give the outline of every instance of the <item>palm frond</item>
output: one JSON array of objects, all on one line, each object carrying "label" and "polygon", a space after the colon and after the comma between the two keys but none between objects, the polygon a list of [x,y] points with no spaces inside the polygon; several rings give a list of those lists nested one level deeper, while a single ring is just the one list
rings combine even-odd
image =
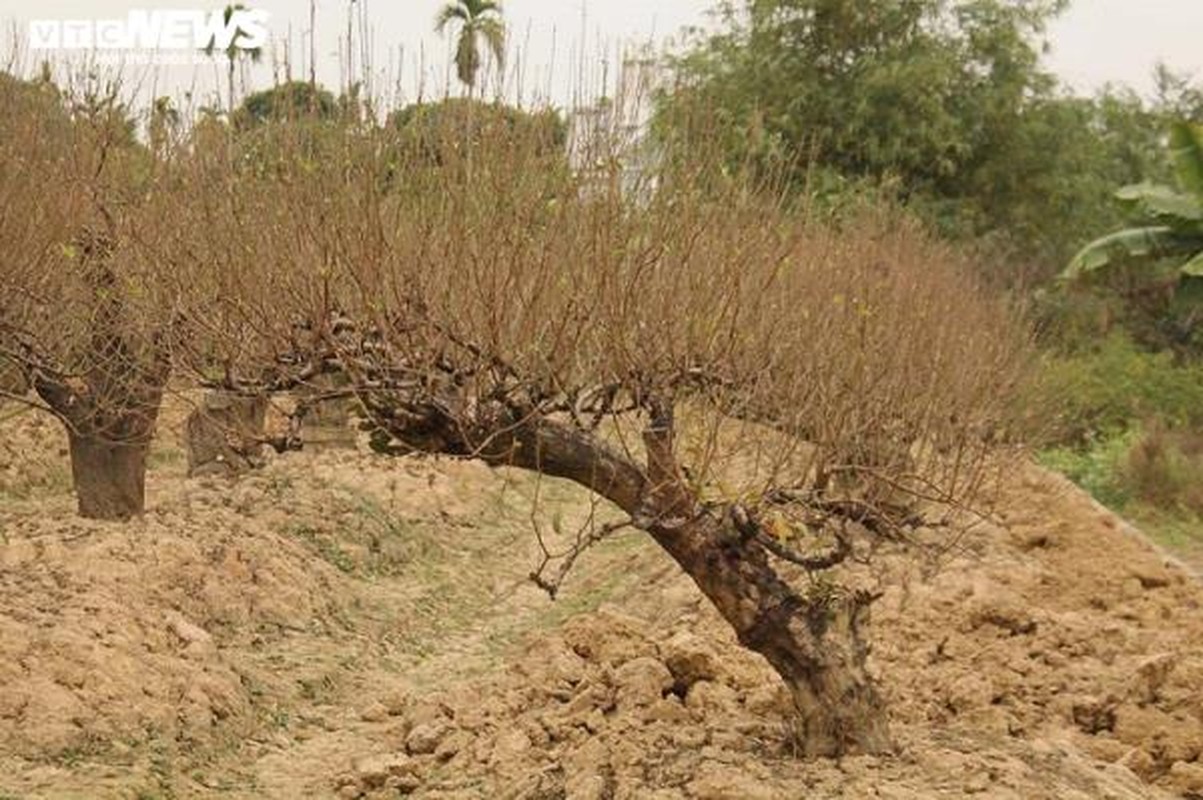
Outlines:
[{"label": "palm frond", "polygon": [[500,20],[492,18],[478,20],[476,27],[485,41],[494,59],[499,66],[504,65],[506,44],[506,27]]},{"label": "palm frond", "polygon": [[435,29],[437,33],[442,33],[448,24],[455,20],[458,20],[466,24],[470,21],[469,11],[459,2],[445,4],[438,12],[435,19]]},{"label": "palm frond", "polygon": [[473,18],[479,18],[489,13],[502,14],[502,9],[501,4],[499,0],[463,0],[468,7]]},{"label": "palm frond", "polygon": [[1195,278],[1203,277],[1203,248],[1198,252],[1180,268],[1180,272],[1185,276]]}]

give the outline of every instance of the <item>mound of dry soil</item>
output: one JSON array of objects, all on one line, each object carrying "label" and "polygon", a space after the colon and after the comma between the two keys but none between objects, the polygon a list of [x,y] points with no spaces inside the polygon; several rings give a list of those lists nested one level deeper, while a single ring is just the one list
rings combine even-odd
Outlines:
[{"label": "mound of dry soil", "polygon": [[[618,537],[591,553],[555,604],[524,580],[536,557],[534,525],[553,540],[599,510],[575,488],[448,461],[382,460],[361,450],[290,455],[239,481],[188,481],[170,432],[175,413],[155,454],[148,514],[127,526],[90,523],[74,518],[59,431],[25,414],[0,425],[0,797],[374,797],[651,798],[938,797],[1090,798],[1203,797],[1203,587],[1065,481],[1031,466],[1004,487],[993,524],[978,525],[933,575],[900,558],[873,618],[873,667],[890,699],[897,754],[812,764],[795,759],[785,697],[768,666],[741,648],[684,576],[640,536]],[[537,491],[542,515],[528,512]]]}]

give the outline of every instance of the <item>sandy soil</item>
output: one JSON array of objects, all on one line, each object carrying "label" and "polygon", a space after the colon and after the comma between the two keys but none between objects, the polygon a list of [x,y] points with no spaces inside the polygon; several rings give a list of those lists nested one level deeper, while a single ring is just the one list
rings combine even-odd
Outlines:
[{"label": "sandy soil", "polygon": [[75,519],[61,434],[52,421],[2,407],[0,419],[0,798],[431,797],[724,799],[874,797],[1122,798],[1203,797],[1203,586],[1065,480],[1027,466],[1005,484],[992,522],[976,527],[933,575],[902,559],[873,619],[873,667],[890,698],[896,755],[811,763],[794,758],[782,691],[764,662],[741,649],[686,579],[640,535],[617,536],[589,554],[555,603],[525,580],[537,556],[534,525],[554,541],[600,509],[574,487],[446,460],[384,459],[360,450],[289,454],[239,481],[186,479],[177,440],[180,413],[169,413],[154,455],[147,515],[124,526]]}]

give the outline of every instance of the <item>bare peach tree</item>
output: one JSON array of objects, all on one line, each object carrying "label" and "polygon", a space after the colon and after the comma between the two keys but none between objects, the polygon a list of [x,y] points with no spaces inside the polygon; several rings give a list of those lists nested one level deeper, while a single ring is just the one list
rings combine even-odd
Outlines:
[{"label": "bare peach tree", "polygon": [[[243,460],[264,444],[282,450],[299,448],[301,423],[322,415],[323,406],[355,397],[354,387],[340,386],[335,361],[311,358],[322,342],[346,332],[348,323],[330,290],[332,252],[327,239],[345,226],[335,215],[347,212],[352,195],[344,191],[350,147],[364,153],[369,145],[357,138],[360,122],[353,120],[268,118],[253,128],[241,129],[212,122],[194,127],[172,170],[178,184],[204,191],[168,192],[159,209],[174,222],[173,236],[160,240],[154,255],[162,268],[175,276],[180,323],[174,357],[181,378],[216,394],[201,404],[193,418],[198,427],[218,435],[217,448]],[[272,436],[263,431],[263,398],[292,393],[291,424],[286,432]],[[230,407],[232,414],[214,413],[212,406]],[[388,182],[382,173],[377,188]]]},{"label": "bare peach tree", "polygon": [[154,236],[165,227],[146,213],[156,175],[150,155],[134,141],[131,125],[112,88],[69,96],[46,80],[26,82],[0,74],[0,101],[6,110],[0,118],[0,314],[0,355],[18,370],[37,398],[19,398],[60,418],[67,430],[73,479],[81,515],[101,519],[124,519],[141,512],[144,506],[146,457],[170,369],[169,320],[172,305],[154,265],[148,263],[134,243]]},{"label": "bare peach tree", "polygon": [[885,704],[866,667],[865,623],[875,591],[857,572],[881,542],[907,547],[917,527],[954,519],[980,489],[1024,359],[1025,338],[1001,303],[987,296],[955,253],[891,214],[867,212],[837,226],[817,224],[769,193],[701,164],[665,166],[652,191],[630,191],[630,176],[582,185],[531,142],[481,139],[470,148],[449,148],[441,162],[406,157],[372,131],[333,133],[332,158],[280,155],[270,168],[231,176],[195,208],[212,235],[187,244],[196,269],[212,266],[213,304],[209,361],[225,364],[225,383],[279,389],[330,371],[339,373],[358,399],[381,453],[450,455],[578,483],[613,505],[615,519],[582,536],[558,566],[543,564],[533,577],[552,592],[582,548],[622,526],[643,530],[682,567],[747,647],[766,658],[793,694],[805,753],[883,752],[890,746]]}]

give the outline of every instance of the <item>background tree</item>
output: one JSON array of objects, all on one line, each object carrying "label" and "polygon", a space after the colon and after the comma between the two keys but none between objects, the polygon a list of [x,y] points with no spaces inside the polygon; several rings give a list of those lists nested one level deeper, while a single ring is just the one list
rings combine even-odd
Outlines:
[{"label": "background tree", "polygon": [[436,16],[435,29],[440,33],[454,23],[460,27],[456,40],[454,60],[458,79],[468,88],[470,97],[474,92],[478,74],[482,64],[481,49],[482,42],[499,66],[504,63],[506,30],[501,17],[501,4],[495,0],[453,0],[442,7]]},{"label": "background tree", "polygon": [[1124,257],[1151,260],[1166,258],[1179,260],[1173,265],[1180,285],[1190,279],[1203,277],[1203,127],[1180,120],[1171,127],[1169,141],[1171,159],[1175,169],[1178,188],[1144,182],[1122,188],[1114,195],[1134,216],[1149,224],[1116,232],[1090,243],[1073,258],[1063,275],[1070,280],[1113,266]]},{"label": "background tree", "polygon": [[6,213],[0,216],[0,248],[7,254],[0,264],[0,353],[17,366],[36,396],[22,400],[57,417],[66,426],[74,487],[82,516],[122,520],[143,511],[146,457],[171,365],[172,289],[152,256],[157,238],[171,226],[149,211],[166,177],[154,167],[151,153],[131,139],[132,122],[118,101],[116,86],[92,85],[78,98],[66,95],[44,80],[30,84],[0,75],[0,98],[8,113],[0,121],[0,193]]},{"label": "background tree", "polygon": [[447,165],[461,160],[488,140],[532,147],[543,159],[543,168],[566,172],[567,163],[564,155],[567,136],[567,126],[562,115],[553,109],[528,110],[497,103],[488,103],[468,98],[447,98],[439,102],[410,104],[390,114],[385,125],[385,136],[396,134],[394,148],[406,153],[389,151],[398,168],[402,165],[412,168],[420,164]]},{"label": "background tree", "polygon": [[[1073,98],[1040,64],[1044,27],[1066,4],[1052,0],[865,3],[848,0],[749,0],[720,6],[718,33],[699,35],[673,63],[675,82],[658,102],[657,129],[667,143],[679,142],[685,157],[701,138],[718,135],[730,167],[750,167],[769,174],[786,173],[798,192],[837,197],[867,187],[872,193],[905,204],[947,236],[988,245],[1001,266],[1051,279],[1082,242],[1118,223],[1117,211],[1105,200],[1108,187],[1134,181],[1154,167],[1156,156],[1154,115],[1132,94],[1112,89],[1097,98]],[[691,134],[683,122],[704,119],[703,110],[718,121]]]},{"label": "background tree", "polygon": [[301,81],[293,81],[276,85],[271,88],[247,95],[234,115],[233,122],[236,129],[244,130],[270,121],[289,122],[308,119],[317,120],[330,120],[336,117],[338,112],[338,103],[333,94],[321,86]]},{"label": "background tree", "polygon": [[181,122],[181,116],[169,97],[157,97],[152,105],[148,127],[149,144],[152,152],[157,155],[162,155],[166,149],[172,146],[178,135]]}]

